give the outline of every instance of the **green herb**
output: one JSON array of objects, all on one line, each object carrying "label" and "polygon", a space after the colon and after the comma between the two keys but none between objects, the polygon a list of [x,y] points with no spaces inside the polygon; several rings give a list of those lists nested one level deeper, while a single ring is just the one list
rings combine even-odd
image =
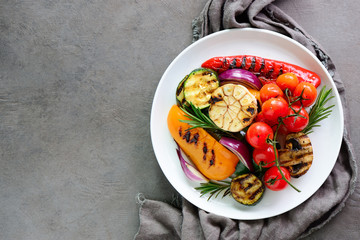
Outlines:
[{"label": "green herb", "polygon": [[230,186],[231,182],[227,181],[221,181],[215,182],[211,181],[206,183],[201,183],[201,185],[202,186],[194,188],[199,191],[200,191],[201,195],[202,196],[209,193],[210,194],[208,200],[209,200],[213,197],[217,197],[221,194],[219,193],[223,193],[223,196],[221,197],[224,197],[230,194]]},{"label": "green herb", "polygon": [[180,107],[187,115],[188,118],[190,118],[190,120],[181,120],[179,121],[187,123],[192,126],[189,130],[192,129],[200,127],[200,128],[209,129],[222,130],[214,124],[210,118],[203,113],[200,109],[196,107],[191,103],[189,108]]},{"label": "green herb", "polygon": [[331,108],[335,106],[333,105],[326,107],[325,108],[325,104],[331,99],[335,97],[334,96],[330,96],[332,89],[326,90],[325,87],[326,89],[325,85],[321,90],[314,105],[311,108],[309,114],[309,122],[308,124],[303,131],[306,134],[313,133],[312,129],[315,127],[319,127],[318,123],[323,120],[327,118],[331,113],[332,112]]}]

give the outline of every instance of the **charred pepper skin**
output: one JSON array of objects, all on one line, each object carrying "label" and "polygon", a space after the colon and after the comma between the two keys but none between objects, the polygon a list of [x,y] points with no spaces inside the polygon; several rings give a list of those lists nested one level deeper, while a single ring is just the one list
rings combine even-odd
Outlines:
[{"label": "charred pepper skin", "polygon": [[208,68],[214,70],[220,74],[221,73],[229,69],[236,68],[244,69],[249,71],[253,73],[259,77],[260,81],[264,84],[275,81],[278,76],[284,73],[288,73],[288,72],[296,74],[300,82],[308,82],[312,84],[317,87],[321,84],[321,80],[319,76],[315,73],[311,71],[296,65],[281,61],[269,59],[251,55],[237,55],[235,56],[223,56],[211,58],[204,62],[201,66],[204,68]]}]

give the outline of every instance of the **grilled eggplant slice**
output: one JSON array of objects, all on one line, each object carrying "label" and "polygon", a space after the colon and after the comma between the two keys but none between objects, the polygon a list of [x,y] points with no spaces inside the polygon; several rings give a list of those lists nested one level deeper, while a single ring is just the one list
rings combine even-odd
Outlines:
[{"label": "grilled eggplant slice", "polygon": [[288,168],[292,177],[297,178],[303,175],[308,171],[312,164],[313,158],[313,150],[311,142],[309,137],[301,132],[294,133],[286,135],[285,145],[285,149],[281,149],[278,151],[279,155],[279,160],[281,165]]},{"label": "grilled eggplant slice", "polygon": [[248,173],[237,176],[237,177],[232,179],[230,189],[232,195],[235,200],[241,204],[251,206],[249,205],[254,205],[259,202],[262,197],[265,190],[265,189],[264,185],[260,179],[253,174],[251,173]]},{"label": "grilled eggplant slice", "polygon": [[244,128],[251,124],[257,113],[257,101],[255,97],[251,94],[247,88],[241,85],[231,84],[225,84],[214,91],[211,99],[212,103],[209,109],[209,116],[212,121],[219,127],[225,130],[232,132],[239,132]]},{"label": "grilled eggplant slice", "polygon": [[192,71],[188,76],[184,82],[183,91],[185,99],[188,103],[192,103],[196,107],[202,109],[209,107],[210,103],[209,102],[212,92],[219,87],[220,83],[219,82],[217,73],[210,69],[200,68]]}]

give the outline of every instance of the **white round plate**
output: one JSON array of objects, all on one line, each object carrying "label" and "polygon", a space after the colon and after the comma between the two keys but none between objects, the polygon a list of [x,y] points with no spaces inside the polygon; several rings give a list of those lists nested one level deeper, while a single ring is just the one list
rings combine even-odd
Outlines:
[{"label": "white round plate", "polygon": [[[237,29],[220,31],[203,38],[192,44],[179,54],[169,66],[161,78],[154,97],[151,114],[151,135],[154,151],[161,169],[174,188],[186,199],[198,207],[209,212],[234,219],[248,220],[268,218],[289,211],[306,200],[317,191],[329,175],[333,168],[339,152],[343,134],[343,111],[339,96],[332,78],[324,67],[310,51],[297,42],[283,35],[271,31],[247,28],[249,29]],[[256,206],[245,206],[238,203],[230,196],[213,198],[208,201],[208,196],[200,197],[200,193],[193,188],[200,185],[187,179],[182,170],[176,151],[176,145],[167,128],[167,115],[172,105],[176,104],[175,97],[175,91],[178,84],[186,74],[190,73],[194,69],[200,67],[205,60],[216,56],[241,55],[253,55],[292,63],[316,72],[322,78],[322,83],[318,89],[325,85],[333,89],[332,93],[335,97],[327,104],[335,104],[330,117],[321,122],[321,127],[315,129],[310,136],[314,151],[314,158],[312,166],[305,175],[297,179],[291,179],[292,183],[302,192],[297,192],[289,186],[283,191],[275,192],[267,189],[261,201]]]}]

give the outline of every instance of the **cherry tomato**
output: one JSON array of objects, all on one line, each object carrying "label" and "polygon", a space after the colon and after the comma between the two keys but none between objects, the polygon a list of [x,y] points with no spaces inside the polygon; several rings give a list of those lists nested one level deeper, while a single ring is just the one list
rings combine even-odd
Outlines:
[{"label": "cherry tomato", "polygon": [[284,97],[284,93],[283,92],[280,88],[279,86],[278,86],[274,83],[268,83],[270,84],[265,84],[260,90],[260,98],[263,104],[266,100],[267,100],[271,98],[280,97]]},{"label": "cherry tomato", "polygon": [[[276,166],[273,166],[266,171],[263,178],[264,180],[265,186],[271,190],[275,191],[279,191],[284,189],[287,187],[288,183],[283,179],[279,170]],[[285,177],[289,182],[290,179],[290,175],[289,170],[288,170],[284,167],[280,167],[281,171]]]},{"label": "cherry tomato", "polygon": [[279,117],[284,117],[287,115],[288,111],[288,104],[286,100],[284,98],[280,97],[275,97],[277,98],[273,98],[269,99],[263,103],[262,107],[262,111],[264,118],[272,122],[277,121]]},{"label": "cherry tomato", "polygon": [[305,107],[307,107],[311,105],[315,102],[317,96],[317,92],[316,88],[313,84],[306,82],[302,82],[298,84],[293,93],[293,96],[296,97],[302,96],[301,104]]},{"label": "cherry tomato", "polygon": [[[307,125],[309,121],[309,116],[305,108],[297,105],[293,105],[291,109],[289,106],[287,115],[288,116],[283,119],[284,127],[290,132],[298,132],[303,130]],[[292,116],[290,115],[295,115],[297,114],[299,116]]]},{"label": "cherry tomato", "polygon": [[293,92],[299,83],[299,81],[297,77],[294,73],[284,73],[286,74],[282,74],[276,79],[276,83],[284,93],[285,91],[285,89],[289,89],[289,90],[292,94]]},{"label": "cherry tomato", "polygon": [[[268,168],[274,165],[275,163],[275,154],[273,146],[269,146],[268,148],[264,149],[255,148],[253,152],[253,158],[256,164],[259,165],[261,164],[263,168]],[[277,151],[276,149],[276,154],[278,155]]]},{"label": "cherry tomato", "polygon": [[278,127],[278,123],[276,124],[271,126],[274,132],[277,130],[277,127],[278,129],[278,134],[284,135],[287,135],[289,132],[286,128],[284,124],[281,124],[279,127],[279,129]]},{"label": "cherry tomato", "polygon": [[265,120],[262,110],[261,112],[259,112],[256,116],[254,121],[257,122],[266,122],[266,118]]},{"label": "cherry tomato", "polygon": [[247,141],[252,147],[257,148],[266,148],[270,145],[266,142],[267,138],[273,139],[274,136],[273,131],[269,125],[263,122],[254,122],[248,129],[246,135],[246,139]]}]

